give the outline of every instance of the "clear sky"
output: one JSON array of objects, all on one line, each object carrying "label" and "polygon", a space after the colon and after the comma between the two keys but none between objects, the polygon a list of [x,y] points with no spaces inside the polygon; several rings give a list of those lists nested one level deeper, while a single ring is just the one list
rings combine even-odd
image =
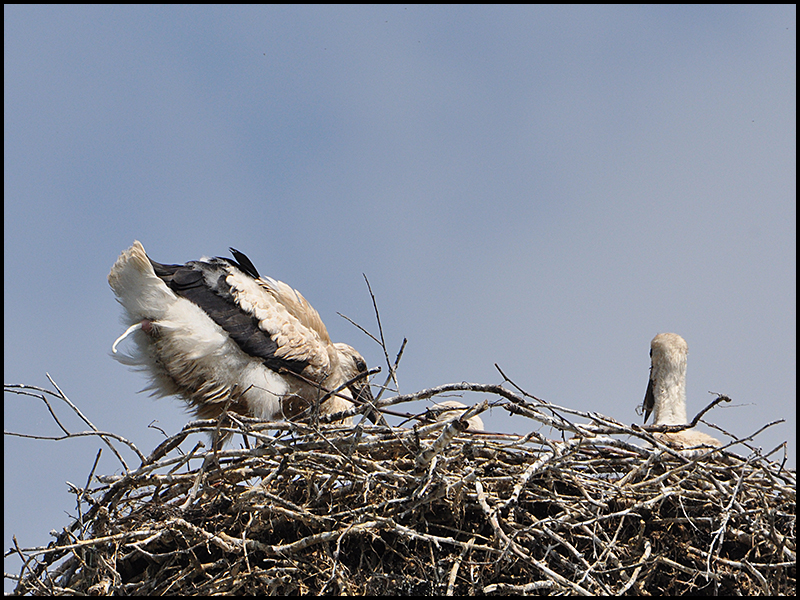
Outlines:
[{"label": "clear sky", "polygon": [[[402,393],[451,382],[500,383],[495,362],[526,391],[552,402],[634,423],[647,384],[649,342],[657,332],[678,332],[689,342],[688,399],[690,417],[721,391],[734,399],[706,418],[742,437],[773,420],[787,419],[755,439],[766,451],[787,440],[792,466],[796,449],[796,7],[792,6],[461,7],[419,6],[344,7],[4,6],[4,381],[47,386],[47,372],[98,428],[124,435],[146,453],[162,439],[152,422],[172,434],[188,420],[179,401],[138,394],[146,379],[110,359],[111,343],[125,330],[106,276],[118,254],[138,238],[157,262],[183,262],[237,247],[263,272],[298,288],[320,312],[334,340],[355,345],[373,366],[383,364],[383,351],[336,311],[377,332],[365,273],[376,296],[391,356],[409,338],[398,376]],[[50,442],[5,437],[5,546],[46,544],[76,511],[65,481],[84,486],[98,447],[98,439]],[[5,430],[52,435],[59,433],[41,402],[5,394]],[[482,416],[488,430],[513,431],[532,426],[497,409]],[[118,472],[120,466],[105,452],[98,473]],[[76,431],[86,429],[62,408],[65,422]]]}]

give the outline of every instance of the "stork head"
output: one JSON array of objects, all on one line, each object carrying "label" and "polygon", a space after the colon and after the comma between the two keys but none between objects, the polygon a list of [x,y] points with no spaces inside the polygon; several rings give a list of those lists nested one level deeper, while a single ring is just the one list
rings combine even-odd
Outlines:
[{"label": "stork head", "polygon": [[[469,407],[461,402],[450,400],[446,400],[435,404],[430,408],[437,409],[438,415],[434,417],[438,421],[446,421],[454,417],[458,413],[463,414]],[[484,431],[485,429],[483,421],[477,414],[467,419],[468,431]]]},{"label": "stork head", "polygon": [[[359,352],[349,345],[342,343],[334,344],[339,356],[339,362],[342,374],[342,383],[350,380],[358,375],[367,371],[367,366],[366,362]],[[365,402],[373,402],[373,398],[367,377],[364,377],[350,386],[350,391],[352,396],[356,403],[361,404]]]},{"label": "stork head", "polygon": [[680,335],[672,333],[663,333],[655,336],[651,342],[650,354],[651,358],[650,378],[643,406],[646,422],[652,410],[655,411],[654,424],[683,424],[687,422],[686,411],[686,390],[685,383],[688,349],[687,343]]}]

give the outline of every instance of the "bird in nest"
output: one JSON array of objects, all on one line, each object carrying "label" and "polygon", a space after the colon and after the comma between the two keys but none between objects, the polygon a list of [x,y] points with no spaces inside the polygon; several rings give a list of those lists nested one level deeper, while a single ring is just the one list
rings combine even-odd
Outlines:
[{"label": "bird in nest", "polygon": [[[231,247],[233,259],[216,257],[175,265],[157,263],[148,257],[141,243],[137,241],[116,260],[107,279],[124,311],[124,321],[131,326],[113,343],[112,354],[122,363],[147,372],[151,379],[148,389],[158,396],[178,395],[199,418],[218,418],[227,404],[230,411],[268,421],[310,417],[317,409],[321,415],[338,413],[358,404],[373,402],[365,360],[352,346],[332,342],[318,313],[300,293],[281,281],[260,275],[248,257]],[[135,347],[130,354],[117,353],[118,344],[131,335]]]},{"label": "bird in nest", "polygon": [[[651,342],[651,364],[649,381],[642,407],[645,423],[653,413],[653,425],[682,425],[687,423],[686,394],[686,376],[688,345],[680,335],[672,333],[662,333],[655,336]],[[721,442],[709,435],[694,429],[687,429],[679,432],[653,434],[658,440],[676,448],[715,447],[723,446]]]},{"label": "bird in nest", "polygon": [[[429,412],[433,415],[434,420],[440,422],[447,421],[458,415],[465,413],[468,406],[460,402],[452,400],[446,400],[432,405]],[[485,430],[484,424],[482,420],[477,414],[466,420],[467,430],[472,432],[483,431]]]}]

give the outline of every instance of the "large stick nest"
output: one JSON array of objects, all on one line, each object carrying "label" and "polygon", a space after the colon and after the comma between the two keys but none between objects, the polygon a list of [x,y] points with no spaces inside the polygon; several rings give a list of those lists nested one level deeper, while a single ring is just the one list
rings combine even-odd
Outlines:
[{"label": "large stick nest", "polygon": [[[464,383],[378,401],[381,407],[456,391],[479,392],[513,414],[525,436],[467,432],[466,418],[487,408],[486,400],[446,422],[421,422],[412,428],[377,426],[338,427],[323,423],[262,423],[233,416],[224,422],[192,422],[120,476],[96,476],[88,489],[75,489],[81,514],[46,548],[12,548],[24,560],[15,593],[37,595],[82,594],[149,595],[276,594],[474,595],[481,594],[718,594],[796,595],[795,475],[739,439],[720,449],[675,451],[652,436],[653,428],[629,427],[600,415],[578,413],[499,386]],[[233,434],[234,444],[207,443]],[[576,415],[587,418],[589,426],[571,422]],[[744,447],[747,457],[731,453]],[[96,432],[111,446],[110,436]]]}]

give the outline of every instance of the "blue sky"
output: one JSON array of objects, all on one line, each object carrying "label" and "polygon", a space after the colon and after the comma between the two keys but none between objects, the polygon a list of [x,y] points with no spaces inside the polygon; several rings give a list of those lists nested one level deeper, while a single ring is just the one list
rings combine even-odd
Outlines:
[{"label": "blue sky", "polygon": [[[99,429],[120,433],[147,451],[162,439],[150,422],[174,433],[188,420],[178,401],[139,394],[146,381],[109,358],[111,344],[124,330],[106,275],[119,253],[138,238],[157,262],[182,262],[239,248],[263,272],[297,287],[320,312],[335,340],[353,344],[373,366],[383,363],[383,351],[336,312],[377,331],[363,272],[376,295],[391,355],[409,338],[398,376],[402,393],[451,382],[500,383],[496,362],[520,387],[555,403],[633,423],[647,383],[649,342],[657,332],[678,332],[689,342],[688,411],[692,416],[720,391],[735,400],[706,417],[740,437],[775,419],[787,419],[755,440],[765,451],[788,439],[791,465],[796,453],[796,13],[793,6],[486,7],[418,6],[342,7],[8,6],[4,6],[4,381],[46,386],[48,372]],[[65,480],[83,486],[100,443],[93,439],[53,442],[5,438],[5,546],[46,544],[76,510]],[[41,403],[6,394],[4,408],[5,430],[55,435],[56,429]],[[525,432],[532,425],[495,410],[482,416],[489,430]],[[99,472],[113,472],[120,466],[104,455]],[[61,412],[75,431],[85,427]]]}]

